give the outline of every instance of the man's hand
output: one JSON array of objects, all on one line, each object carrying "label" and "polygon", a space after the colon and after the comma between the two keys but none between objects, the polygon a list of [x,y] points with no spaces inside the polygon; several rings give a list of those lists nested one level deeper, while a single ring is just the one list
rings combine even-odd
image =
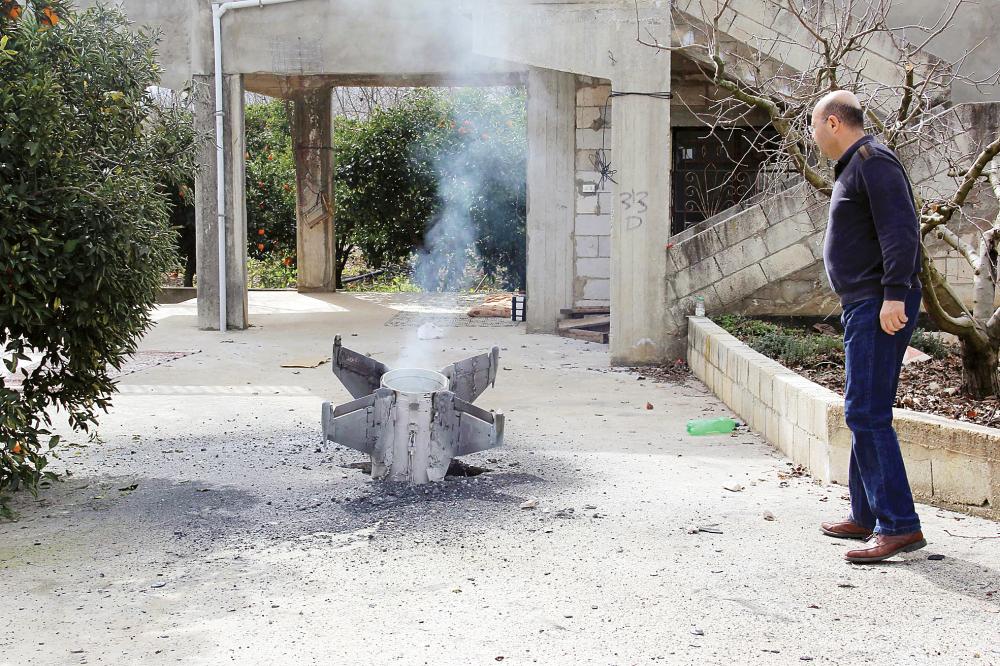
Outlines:
[{"label": "man's hand", "polygon": [[880,313],[880,322],[882,330],[891,335],[898,331],[903,329],[908,320],[905,311],[905,303],[902,301],[887,301],[883,302]]}]

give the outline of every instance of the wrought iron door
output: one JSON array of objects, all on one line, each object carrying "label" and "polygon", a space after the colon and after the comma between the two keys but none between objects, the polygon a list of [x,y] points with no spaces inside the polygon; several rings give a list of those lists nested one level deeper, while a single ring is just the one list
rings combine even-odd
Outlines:
[{"label": "wrought iron door", "polygon": [[757,128],[718,130],[711,134],[707,128],[674,128],[673,134],[672,196],[673,202],[671,233],[675,234],[735,205],[747,197],[757,193],[761,187],[761,170],[766,154],[755,147],[753,141],[760,141],[761,130]]}]

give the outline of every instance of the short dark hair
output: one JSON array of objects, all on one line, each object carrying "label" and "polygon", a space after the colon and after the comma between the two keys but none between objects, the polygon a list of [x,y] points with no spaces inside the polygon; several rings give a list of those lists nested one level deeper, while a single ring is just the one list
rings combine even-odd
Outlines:
[{"label": "short dark hair", "polygon": [[833,100],[824,105],[822,112],[824,120],[830,116],[835,116],[845,125],[857,129],[864,129],[864,115],[862,109],[839,101]]}]

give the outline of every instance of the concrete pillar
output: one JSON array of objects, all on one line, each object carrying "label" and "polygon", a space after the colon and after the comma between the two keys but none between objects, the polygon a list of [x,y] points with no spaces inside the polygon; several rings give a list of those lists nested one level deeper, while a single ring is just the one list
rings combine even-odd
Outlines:
[{"label": "concrete pillar", "polygon": [[[617,170],[613,192],[613,215],[611,249],[611,325],[610,350],[612,365],[634,365],[651,364],[686,356],[686,341],[679,336],[667,334],[664,320],[666,309],[666,245],[670,235],[671,197],[671,145],[670,100],[641,95],[615,96],[612,112],[614,130],[613,134],[612,167]],[[642,71],[638,68],[622,68],[623,76],[611,83],[615,92],[657,92],[670,90],[670,63],[668,53],[655,54],[650,48],[649,58],[655,58],[656,67],[644,66],[648,76],[632,80],[628,71]]]},{"label": "concrete pillar", "polygon": [[[244,92],[242,75],[226,75],[223,84],[225,119],[224,125],[226,210],[226,262],[227,328],[244,329],[249,325],[247,297],[246,246]],[[218,212],[217,208],[214,91],[213,76],[195,76],[194,122],[196,131],[210,138],[199,143],[198,168],[195,179],[197,252],[198,324],[202,330],[219,330]]]},{"label": "concrete pillar", "polygon": [[336,254],[334,208],[334,158],[331,101],[331,87],[301,92],[294,97],[293,144],[295,152],[297,195],[297,262],[299,291],[336,291]]},{"label": "concrete pillar", "polygon": [[572,307],[574,268],[575,170],[576,81],[574,75],[547,69],[531,68],[528,79],[527,121],[528,125],[527,190],[527,332],[554,332],[562,308]]}]

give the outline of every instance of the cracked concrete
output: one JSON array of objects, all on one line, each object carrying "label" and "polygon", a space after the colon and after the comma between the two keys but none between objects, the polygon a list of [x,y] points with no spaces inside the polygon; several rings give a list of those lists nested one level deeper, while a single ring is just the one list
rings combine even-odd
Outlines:
[{"label": "cracked concrete", "polygon": [[[692,438],[683,430],[687,418],[728,413],[697,380],[664,385],[608,369],[607,347],[549,336],[527,336],[515,326],[452,328],[427,351],[436,367],[496,344],[503,347],[497,384],[479,402],[507,415],[507,446],[463,459],[492,471],[415,490],[377,485],[351,466],[364,456],[319,442],[319,405],[349,398],[326,364],[314,369],[280,368],[285,359],[328,353],[337,332],[349,346],[391,363],[416,328],[383,325],[400,310],[447,313],[447,302],[391,296],[305,295],[255,292],[250,297],[255,329],[221,335],[198,331],[191,303],[162,307],[143,351],[202,350],[124,377],[113,410],[101,422],[99,443],[65,451],[60,467],[74,474],[34,499],[19,495],[20,522],[0,524],[0,568],[5,612],[0,631],[0,665],[41,664],[623,664],[852,664],[1000,664],[1000,539],[964,538],[997,536],[997,523],[920,505],[929,547],[886,565],[853,566],[841,561],[848,544],[821,536],[818,521],[846,513],[845,489],[793,474],[787,462],[753,434]],[[537,509],[519,508],[536,497]]]}]

